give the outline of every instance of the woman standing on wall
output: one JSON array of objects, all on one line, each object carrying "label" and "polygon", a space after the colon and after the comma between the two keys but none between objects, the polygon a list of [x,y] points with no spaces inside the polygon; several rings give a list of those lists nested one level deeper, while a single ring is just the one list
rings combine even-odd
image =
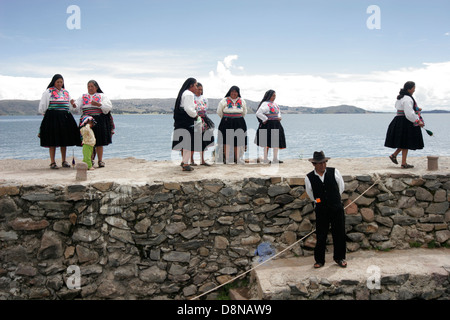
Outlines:
[{"label": "woman standing on wall", "polygon": [[188,78],[181,87],[176,100],[174,110],[174,131],[172,141],[172,150],[181,151],[182,153],[182,162],[181,164],[183,171],[193,171],[194,169],[188,164],[191,157],[191,152],[194,151],[194,125],[196,120],[201,121],[195,108],[194,97],[197,91],[197,80],[194,78]]},{"label": "woman standing on wall", "polygon": [[39,112],[44,115],[39,131],[40,143],[41,147],[48,147],[51,161],[50,168],[55,169],[60,168],[56,165],[55,156],[57,147],[60,147],[62,162],[62,167],[70,167],[70,165],[66,160],[66,156],[67,146],[81,146],[80,132],[77,124],[73,116],[70,111],[71,107],[75,108],[74,100],[70,96],[69,92],[65,90],[63,77],[59,74],[55,74],[43,95],[39,104]]},{"label": "woman standing on wall", "polygon": [[414,166],[406,163],[408,150],[414,150],[423,149],[424,145],[421,129],[425,124],[419,115],[419,109],[413,95],[415,91],[415,82],[409,81],[404,84],[404,88],[400,90],[395,106],[397,110],[397,115],[391,122],[388,128],[385,141],[385,147],[396,148],[396,150],[392,155],[388,156],[393,163],[398,164],[396,157],[401,151],[402,155],[402,159],[401,168],[411,168]]},{"label": "woman standing on wall", "polygon": [[77,99],[76,104],[79,112],[81,109],[82,117],[87,116],[92,116],[97,124],[92,129],[94,132],[96,140],[95,151],[98,157],[98,165],[100,168],[105,166],[103,159],[103,147],[112,143],[112,135],[114,131],[114,123],[110,112],[112,108],[112,103],[103,92],[100,88],[96,80],[90,80],[87,85],[88,92]]},{"label": "woman standing on wall", "polygon": [[[201,161],[200,165],[211,166],[204,160],[204,153],[207,148],[214,145],[214,124],[211,119],[207,116],[208,102],[207,98],[203,97],[203,87],[201,83],[197,83],[197,93],[195,94],[194,101],[196,108],[197,114],[201,117],[202,121],[202,129],[199,133],[201,136],[201,147],[196,147],[196,151],[200,151]],[[195,165],[193,156],[194,152],[192,152],[191,159],[191,165]]]},{"label": "woman standing on wall", "polygon": [[241,164],[245,162],[241,159],[243,152],[247,147],[247,126],[244,118],[247,113],[247,109],[245,100],[241,98],[240,89],[236,86],[232,86],[227,93],[224,98],[220,101],[217,109],[217,113],[221,119],[218,130],[218,143],[220,146],[224,145],[225,151],[226,163],[234,162]]},{"label": "woman standing on wall", "polygon": [[256,133],[255,142],[259,147],[264,147],[264,156],[263,163],[271,163],[268,159],[268,153],[270,148],[273,148],[273,163],[284,163],[278,157],[279,149],[282,149],[286,148],[286,143],[284,129],[281,123],[281,114],[279,106],[275,103],[276,93],[274,90],[268,90],[265,94],[257,109],[256,113],[259,123],[260,123]]}]

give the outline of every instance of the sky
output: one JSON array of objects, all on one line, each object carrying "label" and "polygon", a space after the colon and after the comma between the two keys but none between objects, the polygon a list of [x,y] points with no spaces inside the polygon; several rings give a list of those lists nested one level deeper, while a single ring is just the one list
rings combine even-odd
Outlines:
[{"label": "sky", "polygon": [[394,111],[395,98],[406,81],[416,82],[416,101],[425,110],[441,109],[450,111],[450,0],[409,1],[401,0],[279,0],[275,1],[257,0],[130,0],[126,1],[110,0],[69,1],[61,0],[0,0],[0,100],[9,99],[39,100],[54,74],[63,74],[66,88],[74,99],[87,91],[87,82],[92,79],[97,81],[105,94],[111,99],[175,98],[183,83],[188,77],[193,77],[203,84],[205,97],[221,99],[232,85],[239,85],[243,99],[260,101],[268,89],[277,91],[277,104],[288,106],[325,107],[347,104],[373,111]]}]

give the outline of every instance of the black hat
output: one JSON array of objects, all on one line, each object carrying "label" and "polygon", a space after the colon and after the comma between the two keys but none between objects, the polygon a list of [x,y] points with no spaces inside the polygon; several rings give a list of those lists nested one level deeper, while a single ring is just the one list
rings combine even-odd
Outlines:
[{"label": "black hat", "polygon": [[325,155],[323,151],[318,152],[316,151],[315,151],[312,159],[309,159],[310,162],[315,163],[319,163],[328,161],[331,158],[325,157]]}]

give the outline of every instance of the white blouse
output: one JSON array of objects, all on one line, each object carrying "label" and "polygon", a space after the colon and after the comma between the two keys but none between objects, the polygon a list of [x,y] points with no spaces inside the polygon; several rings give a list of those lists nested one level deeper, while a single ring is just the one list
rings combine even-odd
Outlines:
[{"label": "white blouse", "polygon": [[275,117],[276,117],[281,120],[281,112],[279,107],[276,103],[268,101],[264,101],[259,108],[256,113],[257,118],[258,118],[264,122],[268,120],[270,115],[271,119]]},{"label": "white blouse", "polygon": [[[76,104],[77,108],[76,109],[78,113],[82,113],[84,111],[82,110],[91,109],[98,109],[100,108],[104,114],[108,114],[112,109],[112,104],[108,97],[102,93],[96,93],[92,94],[92,95],[87,93],[81,96],[76,100]],[[92,101],[96,101],[102,105],[99,107],[91,105]]]},{"label": "white blouse", "polygon": [[202,95],[200,96],[195,96],[194,99],[195,104],[197,112],[203,113],[207,113],[206,112],[208,108],[208,100]]},{"label": "white blouse", "polygon": [[62,104],[60,103],[64,103],[70,106],[68,110],[73,110],[72,106],[70,104],[71,97],[67,90],[66,91],[63,87],[60,91],[54,87],[53,87],[46,89],[46,90],[42,95],[39,105],[38,109],[39,113],[44,114],[48,108],[51,103],[52,102]]},{"label": "white blouse", "polygon": [[224,114],[224,113],[237,114],[242,114],[243,118],[247,113],[247,109],[245,100],[241,98],[233,99],[232,99],[228,97],[227,98],[223,98],[219,103],[217,110],[217,114],[222,118]]},{"label": "white blouse", "polygon": [[195,106],[194,97],[194,93],[189,90],[185,90],[182,95],[181,99],[180,108],[183,108],[185,111],[190,117],[195,118],[198,116],[197,113]]},{"label": "white blouse", "polygon": [[414,103],[412,98],[408,96],[405,95],[402,99],[396,101],[395,108],[399,111],[403,111],[405,115],[408,120],[414,123],[414,122],[419,121],[419,116],[415,113],[414,108]]}]

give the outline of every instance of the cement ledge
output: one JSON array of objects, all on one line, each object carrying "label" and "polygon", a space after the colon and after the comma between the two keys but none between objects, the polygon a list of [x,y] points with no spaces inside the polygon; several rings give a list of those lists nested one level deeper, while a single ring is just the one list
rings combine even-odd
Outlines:
[{"label": "cement ledge", "polygon": [[[348,268],[340,268],[332,259],[332,254],[326,254],[326,265],[318,270],[313,268],[314,260],[313,256],[272,260],[252,271],[252,282],[254,286],[253,294],[256,299],[271,300],[321,299],[320,287],[335,294],[341,293],[340,299],[346,299],[350,298],[365,300],[370,299],[371,290],[380,297],[380,290],[376,289],[377,276],[381,286],[402,286],[409,278],[414,279],[417,285],[422,285],[418,282],[418,278],[440,281],[447,292],[447,298],[450,293],[449,287],[450,273],[450,249],[443,248],[435,249],[414,248],[403,250],[393,250],[388,252],[374,251],[360,251],[347,254]],[[426,281],[422,283],[424,296],[408,295],[412,298],[420,298],[424,299],[436,297],[436,295],[428,292],[434,288],[428,288],[432,283]],[[345,286],[360,287],[359,293],[354,291]],[[399,299],[398,296],[386,294],[381,297]],[[407,295],[402,295],[400,299],[409,297]]]}]

